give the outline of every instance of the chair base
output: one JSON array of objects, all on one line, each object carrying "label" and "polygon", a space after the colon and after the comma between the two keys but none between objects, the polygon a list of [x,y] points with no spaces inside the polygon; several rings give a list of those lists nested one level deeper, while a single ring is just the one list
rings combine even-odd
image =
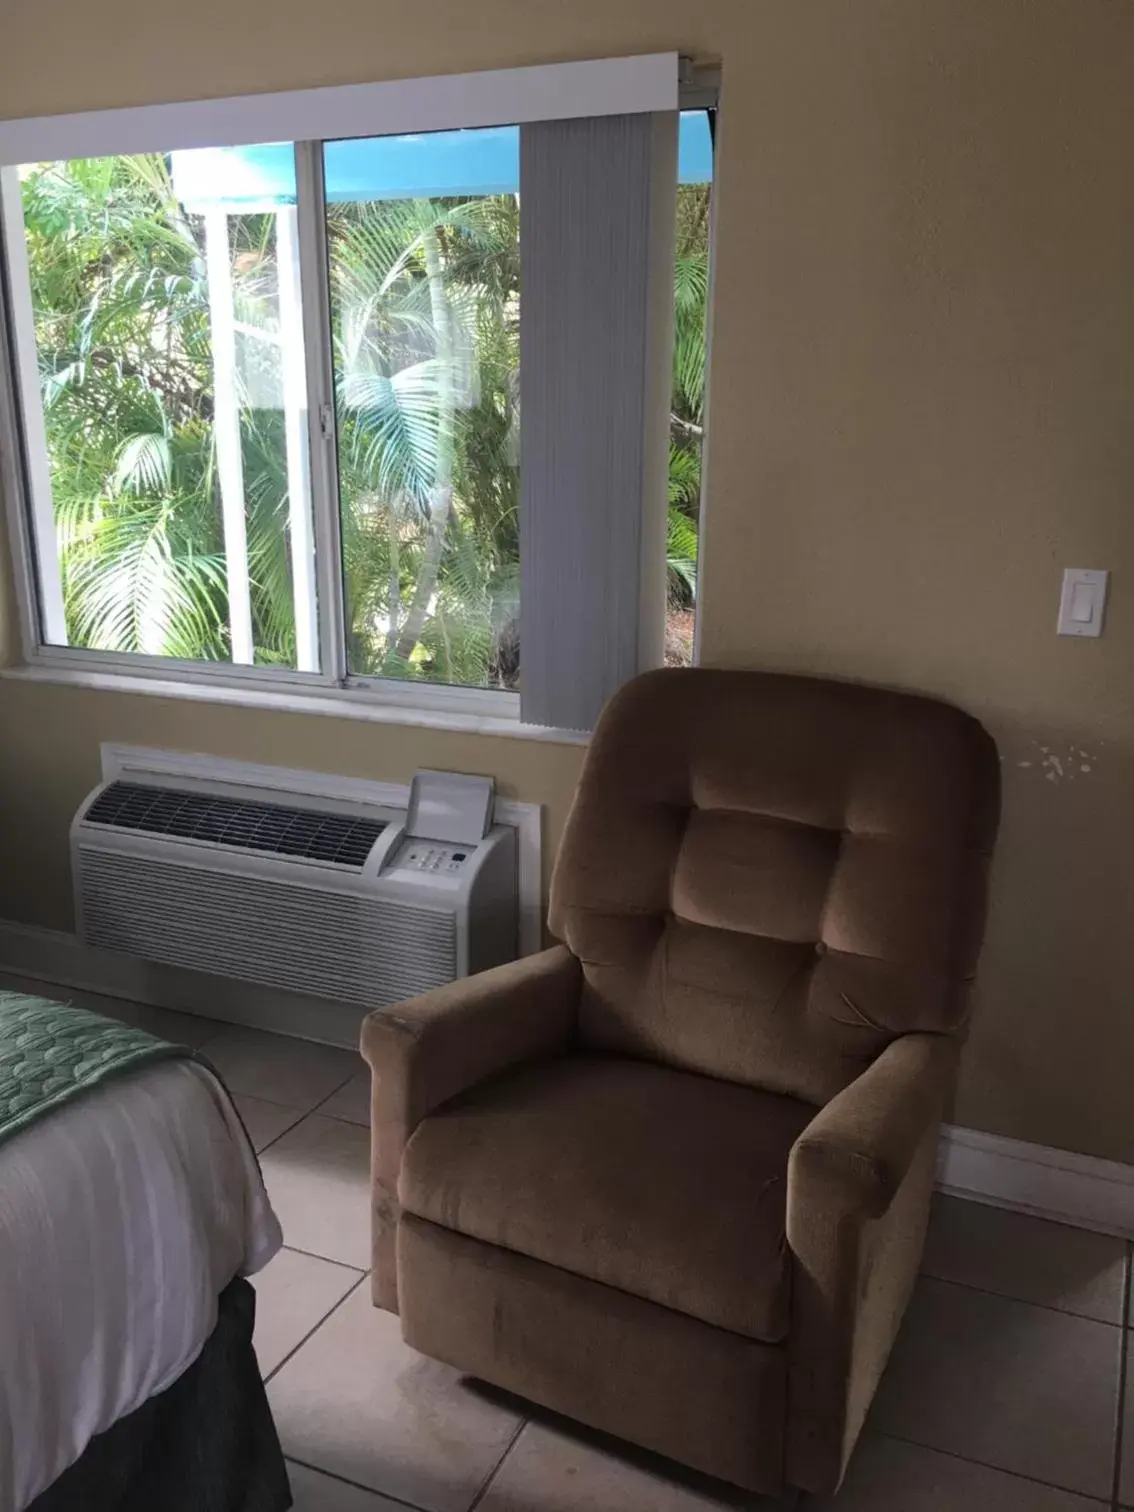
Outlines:
[{"label": "chair base", "polygon": [[751,1491],[774,1495],[782,1489],[786,1369],[784,1349],[735,1335],[642,1299],[405,1214],[397,1234],[398,1296],[404,1338],[414,1349],[564,1415]]}]

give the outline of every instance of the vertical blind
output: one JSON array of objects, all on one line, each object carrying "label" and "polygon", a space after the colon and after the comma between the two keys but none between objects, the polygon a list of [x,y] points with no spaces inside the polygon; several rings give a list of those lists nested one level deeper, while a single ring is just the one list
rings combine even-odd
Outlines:
[{"label": "vertical blind", "polygon": [[676,179],[676,112],[532,123],[521,128],[521,409],[523,429],[521,479],[521,708],[525,722],[589,730],[610,693],[640,668],[642,618],[647,606],[661,613],[656,575],[664,593],[664,550],[649,550],[644,532],[664,533],[666,425],[653,411],[668,393],[673,301],[655,297],[657,280],[672,285]]}]

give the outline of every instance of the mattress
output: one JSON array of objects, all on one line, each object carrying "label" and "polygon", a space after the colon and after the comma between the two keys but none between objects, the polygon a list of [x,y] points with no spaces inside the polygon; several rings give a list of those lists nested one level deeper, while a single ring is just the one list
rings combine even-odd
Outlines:
[{"label": "mattress", "polygon": [[90,1439],[173,1383],[194,1362],[216,1324],[219,1294],[236,1275],[251,1276],[269,1261],[281,1245],[280,1227],[268,1200],[253,1152],[224,1089],[204,1066],[180,1059],[152,1065],[109,1081],[9,1139],[0,1151],[0,1512],[21,1512],[82,1453]]}]

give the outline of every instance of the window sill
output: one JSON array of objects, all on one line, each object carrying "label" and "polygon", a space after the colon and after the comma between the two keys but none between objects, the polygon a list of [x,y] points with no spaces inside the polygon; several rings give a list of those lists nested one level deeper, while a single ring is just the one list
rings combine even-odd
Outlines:
[{"label": "window sill", "polygon": [[306,714],[428,729],[585,746],[590,733],[533,725],[504,717],[383,702],[376,697],[360,695],[357,691],[333,688],[305,692],[294,687],[275,689],[241,686],[208,679],[166,679],[115,672],[40,664],[0,668],[0,680],[49,684],[238,707],[253,710]]}]

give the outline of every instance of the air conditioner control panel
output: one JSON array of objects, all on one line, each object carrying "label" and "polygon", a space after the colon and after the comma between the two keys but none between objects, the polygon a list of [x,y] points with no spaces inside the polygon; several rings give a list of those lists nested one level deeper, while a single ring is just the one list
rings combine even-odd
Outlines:
[{"label": "air conditioner control panel", "polygon": [[435,873],[452,874],[459,873],[467,860],[472,846],[451,846],[423,841],[412,841],[403,845],[396,858],[397,869],[425,873]]}]

